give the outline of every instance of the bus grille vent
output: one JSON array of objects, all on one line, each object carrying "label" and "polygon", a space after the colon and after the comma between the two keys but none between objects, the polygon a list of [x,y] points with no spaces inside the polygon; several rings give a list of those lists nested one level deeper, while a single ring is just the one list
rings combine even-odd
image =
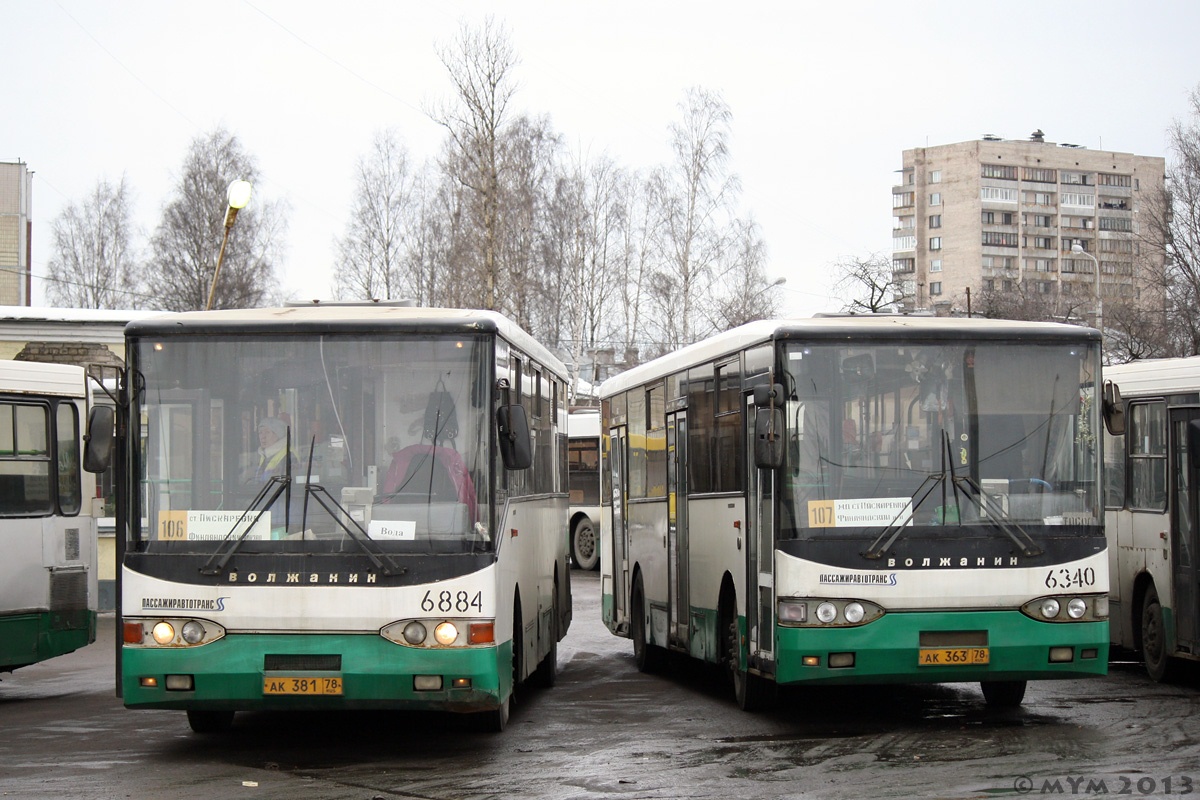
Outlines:
[{"label": "bus grille vent", "polygon": [[76,570],[52,570],[50,577],[50,607],[52,611],[86,610],[88,606],[88,576],[86,571]]},{"label": "bus grille vent", "polygon": [[268,671],[341,671],[341,654],[328,655],[314,654],[265,654],[264,669]]},{"label": "bus grille vent", "polygon": [[65,531],[64,554],[65,560],[72,561],[76,561],[80,559],[80,537],[78,528],[67,528]]}]

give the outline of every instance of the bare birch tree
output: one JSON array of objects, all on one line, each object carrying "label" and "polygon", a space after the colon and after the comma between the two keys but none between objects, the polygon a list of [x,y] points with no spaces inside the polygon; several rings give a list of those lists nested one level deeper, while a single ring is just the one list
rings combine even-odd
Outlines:
[{"label": "bare birch tree", "polygon": [[115,186],[102,177],[86,199],[69,203],[52,223],[53,248],[48,263],[49,282],[46,289],[47,298],[57,306],[90,309],[137,308],[140,296],[134,291],[137,266],[130,217],[131,192],[123,175]]},{"label": "bare birch tree", "polygon": [[[144,267],[143,282],[155,305],[171,312],[206,308],[224,230],[228,185],[237,178],[256,183],[258,176],[256,162],[232,133],[220,128],[193,140],[184,161],[183,170],[151,241],[151,257]],[[217,308],[248,308],[261,305],[277,287],[275,272],[278,259],[278,244],[287,226],[281,205],[257,197],[239,213],[227,244],[212,307]]]},{"label": "bare birch tree", "polygon": [[711,332],[699,306],[710,293],[712,277],[727,247],[723,226],[739,187],[738,179],[727,172],[731,111],[718,94],[692,87],[681,104],[682,119],[671,126],[670,135],[674,162],[656,172],[652,182],[654,194],[661,216],[660,239],[663,263],[652,281],[651,295],[659,313],[661,344],[668,350],[689,344]]},{"label": "bare birch tree", "polygon": [[344,236],[336,241],[339,261],[335,268],[335,296],[346,299],[394,299],[403,293],[406,246],[410,231],[414,180],[407,152],[393,128],[376,134],[370,154],[360,158],[357,165],[355,198]]},{"label": "bare birch tree", "polygon": [[477,305],[489,309],[497,309],[500,203],[500,138],[507,119],[509,103],[515,91],[512,75],[517,60],[505,29],[489,17],[479,31],[463,26],[454,45],[439,50],[439,56],[453,83],[457,102],[445,104],[430,114],[449,134],[456,158],[444,166],[470,193],[472,202],[467,210],[481,230],[479,261],[474,264],[478,280],[467,282],[479,288]]},{"label": "bare birch tree", "polygon": [[785,281],[781,278],[771,282],[766,278],[766,247],[757,224],[752,221],[736,220],[733,225],[732,246],[729,251],[729,263],[723,274],[723,279],[714,285],[714,301],[716,313],[712,326],[718,330],[726,330],[752,321],[774,317],[778,312],[780,300],[775,291]]},{"label": "bare birch tree", "polygon": [[[1151,191],[1156,193],[1143,203],[1138,234],[1143,261],[1151,260],[1145,268],[1150,279],[1147,283],[1160,291],[1163,301],[1163,329],[1160,335],[1167,343],[1172,356],[1200,355],[1200,317],[1194,311],[1200,307],[1200,85],[1188,94],[1190,116],[1183,120],[1176,120],[1168,131],[1169,155],[1165,186]],[[1157,281],[1153,276],[1159,269]]]}]

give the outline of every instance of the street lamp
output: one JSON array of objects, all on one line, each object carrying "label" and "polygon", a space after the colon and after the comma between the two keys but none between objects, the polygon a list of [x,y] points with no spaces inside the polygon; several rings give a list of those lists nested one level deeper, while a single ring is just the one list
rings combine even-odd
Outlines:
[{"label": "street lamp", "polygon": [[224,254],[231,229],[235,222],[238,211],[246,206],[250,198],[252,186],[247,180],[234,180],[229,186],[227,192],[228,205],[224,223],[224,232],[207,301],[206,310],[211,310],[213,303],[216,287]]},{"label": "street lamp", "polygon": [[1103,333],[1103,304],[1101,288],[1101,268],[1098,259],[1090,253],[1084,249],[1078,240],[1073,240],[1071,250],[1072,254],[1078,255],[1080,254],[1084,255],[1093,261],[1095,272],[1095,288],[1097,304],[1096,309],[1096,328]]}]

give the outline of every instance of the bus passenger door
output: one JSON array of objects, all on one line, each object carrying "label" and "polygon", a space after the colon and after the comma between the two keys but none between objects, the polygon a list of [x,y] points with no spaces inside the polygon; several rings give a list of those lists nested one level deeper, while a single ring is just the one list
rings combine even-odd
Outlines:
[{"label": "bus passenger door", "polygon": [[689,631],[690,609],[688,581],[687,463],[686,458],[687,432],[686,411],[667,414],[667,482],[668,504],[668,581],[670,597],[670,639],[672,643],[686,646],[690,640]]},{"label": "bus passenger door", "polygon": [[1197,559],[1200,555],[1198,544],[1198,492],[1200,488],[1200,472],[1192,466],[1189,450],[1187,430],[1190,421],[1200,419],[1200,408],[1177,408],[1170,411],[1171,420],[1170,509],[1170,538],[1172,558],[1173,597],[1162,599],[1164,604],[1171,603],[1174,615],[1176,645],[1191,653],[1200,653],[1200,618],[1197,613],[1197,603],[1200,597]]},{"label": "bus passenger door", "polygon": [[755,408],[752,396],[747,396],[745,403],[745,446],[747,477],[746,507],[747,527],[744,536],[746,544],[746,609],[749,656],[754,666],[763,672],[773,673],[773,551],[773,471],[758,469],[754,464]]},{"label": "bus passenger door", "polygon": [[624,484],[627,450],[626,429],[622,426],[612,428],[610,432],[611,457],[609,463],[611,472],[612,544],[612,566],[614,621],[618,627],[624,622],[628,622],[627,592],[628,550],[628,532],[627,528]]}]

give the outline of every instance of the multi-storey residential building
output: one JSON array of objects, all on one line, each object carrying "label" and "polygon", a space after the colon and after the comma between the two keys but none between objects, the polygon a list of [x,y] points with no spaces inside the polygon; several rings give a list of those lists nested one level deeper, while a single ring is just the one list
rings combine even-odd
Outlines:
[{"label": "multi-storey residential building", "polygon": [[0,162],[0,305],[30,306],[31,278],[30,265],[31,197],[32,175],[22,162]]},{"label": "multi-storey residential building", "polygon": [[1154,302],[1149,248],[1144,247],[1138,212],[1159,196],[1164,182],[1165,158],[1087,149],[1076,145],[1048,143],[1040,130],[1026,140],[1004,140],[989,134],[976,141],[904,150],[901,184],[894,187],[893,273],[901,292],[900,306],[906,310],[932,310],[940,314],[965,312],[968,296],[997,292],[1047,296],[1061,307],[1073,307],[1093,324],[1104,303],[1118,301],[1145,304]]}]

